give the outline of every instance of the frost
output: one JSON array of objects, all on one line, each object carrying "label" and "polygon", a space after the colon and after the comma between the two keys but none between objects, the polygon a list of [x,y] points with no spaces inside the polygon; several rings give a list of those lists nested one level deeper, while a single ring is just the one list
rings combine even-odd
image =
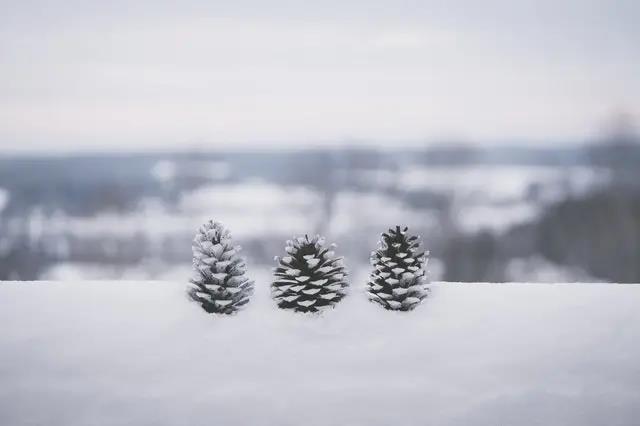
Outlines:
[{"label": "frost", "polygon": [[424,285],[422,284],[417,284],[419,285],[414,285],[407,288],[407,291],[410,292],[423,292],[424,290]]},{"label": "frost", "polygon": [[220,244],[215,244],[211,249],[211,251],[212,255],[216,257],[220,257],[224,250],[224,247]]},{"label": "frost", "polygon": [[421,301],[419,298],[413,297],[407,297],[403,302],[403,304],[415,304],[420,302]]},{"label": "frost", "polygon": [[370,292],[365,293],[371,298],[376,299],[380,299],[380,296],[379,298],[378,294]]},{"label": "frost", "polygon": [[299,275],[302,272],[298,269],[288,269],[286,270],[285,271],[286,275],[295,277]]},{"label": "frost", "polygon": [[201,257],[199,256],[200,261],[204,264],[208,266],[210,266],[216,263],[217,261],[217,259],[212,257]]},{"label": "frost", "polygon": [[249,278],[242,276],[231,276],[227,281],[227,285],[230,286],[239,286],[250,281]]},{"label": "frost", "polygon": [[231,263],[231,261],[218,261],[215,266],[218,272],[224,272]]},{"label": "frost", "polygon": [[395,300],[387,300],[386,302],[391,308],[396,309],[400,308],[402,305],[402,303]]},{"label": "frost", "polygon": [[395,295],[402,295],[406,294],[408,290],[405,288],[400,287],[392,289],[392,293]]},{"label": "frost", "polygon": [[215,273],[211,274],[211,277],[218,281],[222,282],[228,275],[227,273],[223,272],[218,272],[220,273]]},{"label": "frost", "polygon": [[314,259],[311,259],[307,260],[307,263],[310,268],[315,268],[313,267],[317,266],[320,261],[320,259],[316,259],[318,258]]},{"label": "frost", "polygon": [[202,241],[204,242],[200,243],[200,247],[203,252],[205,251],[208,252],[213,252],[213,250],[214,244],[209,241]]},{"label": "frost", "polygon": [[321,298],[325,299],[330,300],[334,299],[337,295],[337,293],[328,293],[320,296]]},{"label": "frost", "polygon": [[415,279],[416,276],[412,273],[411,272],[407,272],[401,275],[403,276],[401,277],[403,281],[409,281]]}]

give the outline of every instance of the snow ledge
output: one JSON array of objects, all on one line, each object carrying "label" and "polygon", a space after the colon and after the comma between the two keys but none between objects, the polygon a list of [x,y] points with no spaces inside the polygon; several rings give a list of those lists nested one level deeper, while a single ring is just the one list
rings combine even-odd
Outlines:
[{"label": "snow ledge", "polygon": [[334,309],[320,316],[300,315],[276,309],[264,280],[256,281],[256,294],[245,311],[231,317],[209,316],[184,296],[186,283],[146,282],[2,282],[0,291],[0,424],[95,425],[153,424],[210,425],[214,417],[216,424],[330,424],[545,425],[632,425],[640,416],[640,286],[601,284],[471,284],[433,283],[429,297],[414,311],[407,313],[388,312],[373,304],[356,288]]}]

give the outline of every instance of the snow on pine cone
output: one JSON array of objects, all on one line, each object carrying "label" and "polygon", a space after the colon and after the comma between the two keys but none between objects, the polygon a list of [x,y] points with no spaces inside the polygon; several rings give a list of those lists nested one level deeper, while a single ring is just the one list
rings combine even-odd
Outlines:
[{"label": "snow on pine cone", "polygon": [[370,300],[378,303],[389,310],[409,311],[416,307],[427,295],[425,284],[426,277],[424,267],[427,261],[428,252],[421,251],[419,237],[407,235],[408,228],[398,226],[382,234],[382,238],[379,244],[379,248],[371,253],[371,263],[374,268],[367,286],[367,293]]},{"label": "snow on pine cone", "polygon": [[202,308],[209,313],[219,313],[230,314],[235,312],[248,302],[253,290],[253,282],[245,276],[245,260],[239,256],[240,246],[233,246],[230,233],[221,223],[210,221],[200,227],[193,241],[192,247],[194,275],[190,281],[191,285],[188,291],[189,296],[195,301],[201,304]]},{"label": "snow on pine cone", "polygon": [[287,256],[280,258],[276,256],[275,260],[280,264],[274,270],[275,279],[272,285],[272,294],[281,309],[292,309],[298,312],[317,312],[333,306],[345,296],[347,284],[345,278],[347,274],[342,263],[342,258],[334,258],[334,243],[327,248],[323,247],[324,239],[319,236],[311,238],[306,236],[287,241],[285,249]]}]

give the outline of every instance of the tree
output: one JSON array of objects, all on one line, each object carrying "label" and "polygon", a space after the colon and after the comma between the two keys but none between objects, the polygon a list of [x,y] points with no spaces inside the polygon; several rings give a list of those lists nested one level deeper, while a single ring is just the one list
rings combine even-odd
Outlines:
[{"label": "tree", "polygon": [[245,260],[239,256],[240,246],[233,246],[230,232],[219,222],[210,221],[200,227],[192,243],[194,275],[190,281],[191,285],[188,291],[190,298],[199,303],[205,311],[212,313],[233,314],[248,302],[253,290],[253,281],[245,277]]},{"label": "tree", "polygon": [[426,278],[423,267],[427,262],[428,253],[421,250],[418,236],[409,236],[407,227],[398,226],[383,233],[378,249],[371,253],[371,263],[374,268],[367,286],[367,293],[370,300],[379,304],[389,310],[409,311],[415,308],[427,295],[427,290],[424,283]]},{"label": "tree", "polygon": [[608,169],[611,179],[611,183],[616,189],[627,188],[638,188],[640,180],[640,172],[638,166],[640,159],[640,135],[633,116],[625,112],[621,112],[612,116],[606,124],[599,141],[588,148],[588,154],[592,165]]},{"label": "tree", "polygon": [[315,312],[332,307],[345,296],[348,285],[345,279],[347,274],[342,263],[342,258],[334,257],[334,244],[324,249],[324,239],[317,235],[310,239],[307,235],[300,237],[287,241],[285,249],[287,256],[274,258],[279,265],[274,270],[275,279],[272,285],[272,295],[281,309],[292,309],[298,312]]}]

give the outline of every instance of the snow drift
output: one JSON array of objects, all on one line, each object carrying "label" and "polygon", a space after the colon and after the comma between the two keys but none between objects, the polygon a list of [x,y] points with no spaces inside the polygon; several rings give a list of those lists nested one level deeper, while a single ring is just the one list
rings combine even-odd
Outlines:
[{"label": "snow drift", "polygon": [[1,283],[0,293],[0,424],[5,425],[263,425],[405,425],[636,425],[640,415],[640,286],[620,285],[432,284],[430,295],[418,309],[408,313],[389,312],[371,303],[356,289],[334,309],[318,317],[278,310],[269,296],[266,276],[247,308],[235,316],[210,316],[184,296],[186,283],[137,282]]}]

